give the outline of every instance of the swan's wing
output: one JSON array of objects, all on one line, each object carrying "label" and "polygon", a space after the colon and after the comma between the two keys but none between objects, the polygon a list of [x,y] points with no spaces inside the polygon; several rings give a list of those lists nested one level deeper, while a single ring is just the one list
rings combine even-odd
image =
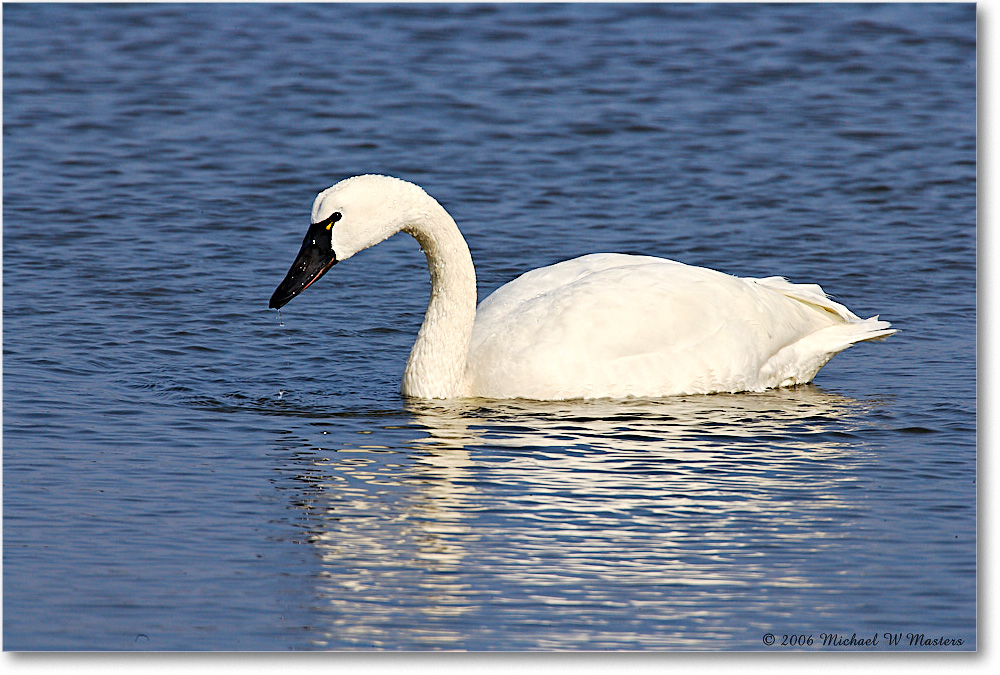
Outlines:
[{"label": "swan's wing", "polygon": [[503,287],[482,302],[478,310],[466,370],[473,394],[499,397],[560,398],[589,396],[659,395],[767,388],[795,376],[797,354],[792,347],[805,337],[858,317],[827,299],[818,286],[790,284],[779,279],[747,280],[658,258],[612,254],[595,254],[529,272]]}]

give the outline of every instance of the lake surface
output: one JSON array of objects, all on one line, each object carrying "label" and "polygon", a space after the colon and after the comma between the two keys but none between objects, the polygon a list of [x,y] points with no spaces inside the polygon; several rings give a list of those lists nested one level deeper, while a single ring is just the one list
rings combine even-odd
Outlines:
[{"label": "lake surface", "polygon": [[[534,6],[6,5],[3,9],[3,454],[4,648],[8,650],[819,650],[825,636],[879,638],[877,646],[826,645],[831,650],[976,649],[976,6],[926,5],[540,5]],[[399,379],[429,295],[425,261],[413,239],[399,236],[338,266],[278,315],[266,303],[299,248],[315,193],[348,175],[388,173],[421,184],[449,210],[464,231],[476,262],[480,298],[525,270],[592,251],[657,254],[743,276],[778,275],[819,284],[861,316],[880,314],[902,332],[881,343],[860,344],[835,358],[810,385],[757,394],[550,403],[470,401],[422,403],[399,396]],[[811,645],[782,646],[785,636],[811,636]],[[949,642],[910,646],[907,633]]]}]

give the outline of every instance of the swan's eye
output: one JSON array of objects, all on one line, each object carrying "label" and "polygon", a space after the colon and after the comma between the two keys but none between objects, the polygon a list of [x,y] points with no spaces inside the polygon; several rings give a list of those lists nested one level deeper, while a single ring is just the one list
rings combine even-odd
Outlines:
[{"label": "swan's eye", "polygon": [[345,216],[338,211],[334,211],[324,220],[319,221],[316,225],[322,225],[324,230],[328,230],[333,229],[333,224]]}]

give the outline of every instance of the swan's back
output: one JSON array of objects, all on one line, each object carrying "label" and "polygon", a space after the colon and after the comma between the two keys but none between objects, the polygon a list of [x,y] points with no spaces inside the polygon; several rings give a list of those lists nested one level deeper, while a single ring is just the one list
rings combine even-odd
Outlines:
[{"label": "swan's back", "polygon": [[659,258],[616,254],[594,254],[528,272],[494,292],[478,306],[466,367],[467,395],[501,398],[519,397],[545,399],[666,395],[755,390],[809,381],[832,356],[856,342],[892,334],[888,322],[861,319],[826,297],[819,286],[791,284],[779,278],[744,279]]}]

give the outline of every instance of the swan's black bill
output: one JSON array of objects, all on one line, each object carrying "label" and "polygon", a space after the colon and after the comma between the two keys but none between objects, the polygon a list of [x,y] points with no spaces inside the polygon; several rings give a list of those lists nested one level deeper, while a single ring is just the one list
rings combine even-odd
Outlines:
[{"label": "swan's black bill", "polygon": [[283,280],[270,297],[269,308],[279,309],[321,277],[337,262],[331,243],[331,236],[324,223],[318,223],[310,226],[297,257]]}]

